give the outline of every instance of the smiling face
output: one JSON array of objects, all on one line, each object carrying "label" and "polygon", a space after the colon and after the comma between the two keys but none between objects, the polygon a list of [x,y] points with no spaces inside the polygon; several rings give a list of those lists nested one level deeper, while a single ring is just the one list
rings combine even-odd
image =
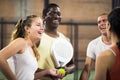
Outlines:
[{"label": "smiling face", "polygon": [[37,40],[41,39],[43,31],[44,31],[43,22],[41,18],[39,17],[37,17],[33,19],[31,25],[32,26],[28,29],[29,33],[29,37],[33,40]]},{"label": "smiling face", "polygon": [[61,21],[61,15],[60,8],[58,7],[53,7],[49,8],[49,9],[46,16],[45,17],[45,24],[47,28],[53,28],[54,29],[58,27]]},{"label": "smiling face", "polygon": [[98,25],[98,28],[100,32],[102,35],[106,35],[107,34],[106,27],[106,23],[108,20],[107,19],[107,15],[103,15],[99,16],[97,21]]}]

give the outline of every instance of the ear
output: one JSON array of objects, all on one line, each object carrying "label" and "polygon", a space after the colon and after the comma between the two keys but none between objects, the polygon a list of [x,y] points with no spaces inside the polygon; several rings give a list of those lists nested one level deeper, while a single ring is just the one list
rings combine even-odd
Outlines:
[{"label": "ear", "polygon": [[26,26],[24,28],[26,32],[29,32],[30,27]]},{"label": "ear", "polygon": [[107,30],[110,30],[110,24],[107,20],[106,25]]}]

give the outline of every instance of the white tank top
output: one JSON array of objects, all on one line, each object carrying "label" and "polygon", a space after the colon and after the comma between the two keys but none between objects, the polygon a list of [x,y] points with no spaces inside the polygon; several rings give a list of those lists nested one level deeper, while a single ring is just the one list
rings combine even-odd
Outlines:
[{"label": "white tank top", "polygon": [[26,51],[25,49],[24,53],[20,54],[16,54],[13,56],[14,57],[10,59],[14,59],[10,61],[9,59],[9,64],[13,64],[11,65],[10,66],[12,70],[14,74],[15,73],[17,80],[34,80],[34,76],[36,69],[37,71],[38,66],[36,58],[32,55],[30,50],[31,48],[30,47],[26,47]]}]

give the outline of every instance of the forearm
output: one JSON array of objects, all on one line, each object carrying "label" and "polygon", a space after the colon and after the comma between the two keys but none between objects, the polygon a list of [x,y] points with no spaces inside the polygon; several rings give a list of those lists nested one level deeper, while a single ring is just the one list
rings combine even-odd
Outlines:
[{"label": "forearm", "polygon": [[76,69],[75,65],[73,64],[69,66],[64,67],[66,68],[65,69],[67,73],[68,74],[69,74],[73,73]]},{"label": "forearm", "polygon": [[16,80],[16,78],[12,71],[11,70],[7,62],[6,60],[5,62],[5,60],[1,58],[0,61],[0,69],[5,76],[8,80]]},{"label": "forearm", "polygon": [[83,69],[79,80],[89,80],[89,79],[91,68],[93,64],[94,60],[92,58],[88,57],[87,56],[84,67]]},{"label": "forearm", "polygon": [[82,72],[79,80],[89,80],[90,72],[91,71],[84,68]]},{"label": "forearm", "polygon": [[42,77],[50,77],[54,76],[55,77],[59,77],[59,74],[57,69],[51,68],[49,69],[41,70],[37,70],[35,74],[35,79],[38,79]]},{"label": "forearm", "polygon": [[40,70],[42,71],[37,71],[35,74],[35,79],[38,79],[44,76],[48,76],[49,72],[48,74],[47,70]]}]

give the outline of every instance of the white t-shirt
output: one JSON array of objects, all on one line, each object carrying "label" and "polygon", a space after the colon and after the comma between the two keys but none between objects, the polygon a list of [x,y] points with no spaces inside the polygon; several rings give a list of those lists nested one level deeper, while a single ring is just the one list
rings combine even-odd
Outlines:
[{"label": "white t-shirt", "polygon": [[96,58],[100,53],[101,52],[109,48],[110,46],[111,45],[107,45],[103,43],[102,38],[101,36],[93,40],[88,44],[87,51],[87,56],[95,60]]}]

